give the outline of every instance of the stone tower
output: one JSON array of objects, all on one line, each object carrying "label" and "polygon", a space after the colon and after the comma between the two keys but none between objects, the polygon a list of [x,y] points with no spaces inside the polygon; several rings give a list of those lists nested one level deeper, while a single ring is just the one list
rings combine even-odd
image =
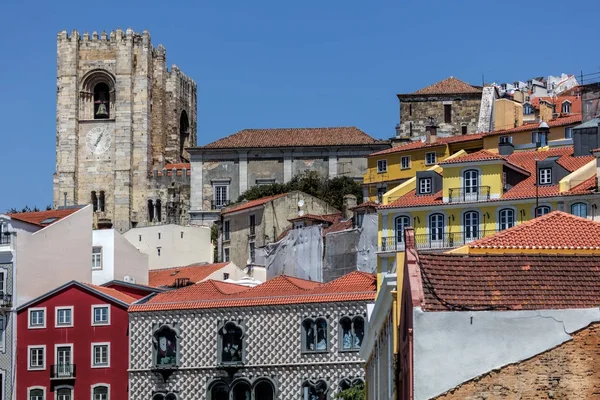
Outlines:
[{"label": "stone tower", "polygon": [[[166,207],[170,196],[173,200],[176,194],[166,189],[179,187],[182,182],[168,182],[163,178],[157,181],[157,170],[185,169],[190,157],[185,148],[196,145],[196,83],[173,65],[170,71],[166,66],[166,49],[161,45],[153,47],[149,33],[145,31],[141,34],[118,29],[109,35],[105,32],[81,35],[74,30],[69,37],[66,31],[59,32],[57,40],[57,121],[56,166],[53,200],[55,207],[88,204],[94,204],[96,221],[109,219],[118,230],[123,232],[132,227],[164,222],[160,215],[168,215],[153,207]],[[179,213],[185,207],[178,207]]]}]

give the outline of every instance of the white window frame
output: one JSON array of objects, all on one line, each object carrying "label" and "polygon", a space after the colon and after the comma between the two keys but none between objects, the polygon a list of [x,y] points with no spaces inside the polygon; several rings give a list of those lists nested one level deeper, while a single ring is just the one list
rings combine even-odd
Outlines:
[{"label": "white window frame", "polygon": [[60,344],[54,344],[54,365],[58,365],[58,351],[57,351],[59,347],[70,347],[70,365],[74,365],[74,347],[73,343],[64,343]]},{"label": "white window frame", "polygon": [[567,139],[573,139],[573,128],[572,126],[570,127],[565,127],[564,130],[564,138]]},{"label": "white window frame", "polygon": [[[437,156],[436,152],[427,152],[425,155],[425,165],[432,165],[436,164],[437,160]],[[434,161],[430,162],[429,157],[430,159],[430,155],[433,155],[433,160]]]},{"label": "white window frame", "polygon": [[[30,371],[39,371],[46,370],[46,358],[47,356],[46,345],[28,345],[27,348],[27,370]],[[42,366],[35,366],[35,367],[31,365],[31,350],[33,350],[34,349],[42,349],[43,353],[42,360]]]},{"label": "white window frame", "polygon": [[98,384],[91,385],[90,392],[90,396],[91,400],[95,400],[94,395],[94,389],[98,387],[106,387],[107,389],[107,400],[110,400],[111,396],[110,395],[111,391],[110,384],[106,383],[96,383]]},{"label": "white window frame", "polygon": [[[28,311],[28,329],[42,329],[46,328],[47,314],[47,308],[45,307],[37,307],[35,308],[29,308]],[[35,311],[43,311],[43,324],[39,325],[32,325],[31,322],[31,313]]]},{"label": "white window frame", "polygon": [[[551,185],[552,183],[552,168],[540,168],[538,172],[539,176],[539,184],[542,185]],[[547,174],[543,174],[546,173],[547,171]]]},{"label": "white window frame", "polygon": [[[91,306],[91,325],[94,326],[107,326],[111,325],[111,308],[109,304],[95,304]],[[107,322],[95,322],[95,310],[101,308],[107,308]]]},{"label": "white window frame", "polygon": [[[566,100],[561,103],[561,113],[571,113],[572,107],[572,103],[568,100]],[[566,107],[569,110],[564,111]]]},{"label": "white window frame", "polygon": [[[419,178],[419,194],[432,194],[433,189],[432,186],[432,178],[428,177],[423,177],[425,178]],[[424,187],[423,183],[425,183],[428,182],[428,191],[424,191],[423,188]]]},{"label": "white window frame", "polygon": [[44,386],[32,386],[27,388],[27,400],[30,400],[31,398],[31,391],[36,390],[41,390],[42,392],[42,399],[45,400],[47,399],[46,394],[46,387]]},{"label": "white window frame", "polygon": [[[72,306],[56,306],[55,309],[55,327],[58,328],[64,328],[73,327],[74,323],[74,307]],[[71,320],[72,321],[68,324],[60,324],[59,321],[59,311],[61,311],[62,310],[70,310]]]},{"label": "white window frame", "polygon": [[[215,208],[222,207],[226,206],[226,205],[229,200],[230,188],[230,184],[228,183],[224,183],[218,182],[220,183],[214,183],[213,186],[213,199],[215,206]],[[224,199],[219,198],[224,196],[218,196],[217,189],[219,187],[223,187],[225,192]]]},{"label": "white window frame", "polygon": [[[411,167],[411,159],[410,155],[406,156],[401,156],[401,169],[403,170],[410,169]],[[404,161],[406,160],[407,162],[407,166],[404,166]]]},{"label": "white window frame", "polygon": [[[103,250],[102,246],[92,246],[92,270],[99,270],[103,269],[103,262],[102,264],[103,258]],[[97,248],[101,249],[99,253],[93,251]]]},{"label": "white window frame", "polygon": [[382,173],[387,172],[387,159],[380,159],[382,160],[377,160],[377,171],[378,173]]},{"label": "white window frame", "polygon": [[[94,342],[92,343],[91,344],[91,368],[110,368],[111,360],[111,349],[110,342]],[[107,350],[106,359],[107,357],[107,362],[106,364],[102,364],[100,365],[95,363],[95,347],[106,346]]]},{"label": "white window frame", "polygon": [[74,400],[75,399],[74,390],[74,386],[68,385],[59,385],[61,386],[56,386],[54,389],[54,399],[57,400],[58,400],[58,391],[61,389],[68,389],[70,390],[71,398],[70,400]]}]

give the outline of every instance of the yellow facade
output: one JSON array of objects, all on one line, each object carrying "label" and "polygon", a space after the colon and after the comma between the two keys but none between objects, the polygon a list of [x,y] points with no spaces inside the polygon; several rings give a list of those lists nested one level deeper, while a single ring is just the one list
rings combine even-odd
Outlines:
[{"label": "yellow facade", "polygon": [[515,101],[503,98],[495,100],[494,109],[494,130],[501,130],[515,128],[523,125],[523,105]]},{"label": "yellow facade", "polygon": [[[504,134],[484,136],[483,141],[483,148],[489,151],[497,153],[498,151],[498,144],[501,136],[507,136],[512,138],[512,143],[518,151],[518,146],[525,146],[529,145],[532,147],[527,150],[530,150],[534,148],[534,144],[532,141],[532,132],[537,131],[537,129],[528,130],[517,132],[508,132]],[[558,145],[557,141],[561,141],[565,139],[565,130],[566,126],[554,126],[556,127],[551,127],[548,136],[549,147],[553,147]],[[565,144],[562,146],[571,145],[569,144]]]}]

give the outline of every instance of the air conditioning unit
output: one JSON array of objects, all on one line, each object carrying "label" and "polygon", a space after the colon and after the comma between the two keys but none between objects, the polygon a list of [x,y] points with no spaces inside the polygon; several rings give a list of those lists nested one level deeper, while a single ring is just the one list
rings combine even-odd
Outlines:
[{"label": "air conditioning unit", "polygon": [[134,278],[130,276],[125,276],[124,279],[125,282],[130,283],[135,283],[135,278]]}]

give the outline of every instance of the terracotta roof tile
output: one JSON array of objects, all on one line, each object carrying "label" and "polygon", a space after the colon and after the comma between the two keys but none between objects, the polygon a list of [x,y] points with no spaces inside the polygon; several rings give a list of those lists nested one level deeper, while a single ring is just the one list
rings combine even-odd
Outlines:
[{"label": "terracotta roof tile", "polygon": [[322,215],[310,214],[306,214],[289,219],[287,220],[290,221],[297,221],[306,219],[311,220],[326,222],[332,223],[335,222],[341,218],[341,213],[338,213],[334,214],[328,214]]},{"label": "terracotta roof tile", "polygon": [[74,207],[72,208],[51,210],[35,212],[12,213],[6,214],[12,219],[18,220],[39,226],[44,227],[56,222],[80,210],[83,207]]},{"label": "terracotta roof tile", "polygon": [[469,162],[484,161],[493,160],[497,160],[499,161],[504,160],[504,157],[496,153],[493,153],[487,150],[481,150],[474,153],[466,154],[462,156],[446,160],[439,162],[440,165],[444,164],[448,164]]},{"label": "terracotta roof tile", "polygon": [[581,97],[577,96],[559,96],[555,97],[538,97],[531,99],[530,103],[534,108],[538,109],[541,100],[545,101],[555,106],[555,113],[561,113],[562,109],[563,102],[568,101],[571,103],[571,109],[570,114],[578,114],[582,113],[582,102]]},{"label": "terracotta roof tile", "polygon": [[207,281],[181,289],[159,294],[152,298],[147,303],[134,305],[128,309],[132,312],[157,311],[188,309],[198,309],[236,307],[247,307],[277,305],[312,303],[356,301],[372,301],[376,295],[376,277],[371,274],[355,271],[326,284],[285,276],[279,276],[252,288],[223,282]]},{"label": "terracotta roof tile", "polygon": [[[491,136],[502,135],[513,133],[528,131],[536,131],[540,123],[541,122],[535,122],[522,125],[522,126],[509,129],[501,130],[490,132],[484,133],[485,137]],[[570,116],[556,118],[546,122],[550,128],[554,127],[567,126],[576,124],[582,122],[582,115],[580,114],[568,115]]]},{"label": "terracotta roof tile", "polygon": [[470,243],[468,247],[477,248],[522,249],[600,249],[600,223],[559,211],[554,211],[545,215],[522,223],[516,226],[493,235]]},{"label": "terracotta roof tile", "polygon": [[99,286],[87,283],[83,283],[84,285],[89,287],[108,296],[127,304],[131,304],[139,299],[135,298],[127,294],[112,288],[101,286]]},{"label": "terracotta roof tile", "polygon": [[289,193],[284,193],[276,195],[269,196],[254,200],[243,202],[226,208],[221,211],[221,214],[228,214],[230,213],[244,210],[263,205],[269,202],[278,198],[286,196]]},{"label": "terracotta roof tile", "polygon": [[323,128],[285,128],[263,129],[245,129],[226,137],[201,147],[205,149],[232,148],[261,148],[284,147],[319,146],[350,145],[361,145],[383,143],[371,137],[361,130],[355,127],[325,127]]},{"label": "terracotta roof tile", "polygon": [[473,86],[461,80],[452,76],[443,80],[416,91],[412,94],[419,95],[453,94],[476,93],[482,93],[482,89]]},{"label": "terracotta roof tile", "polygon": [[471,134],[467,135],[444,137],[438,137],[435,143],[426,143],[419,140],[373,153],[368,157],[397,153],[419,149],[435,147],[464,142],[480,140],[483,138],[483,134]]},{"label": "terracotta roof tile", "polygon": [[230,264],[227,261],[226,263],[204,264],[194,264],[186,266],[149,270],[149,285],[153,287],[173,287],[178,279],[189,279],[189,282],[193,283],[197,283],[205,279],[212,274]]},{"label": "terracotta roof tile", "polygon": [[432,253],[418,255],[423,280],[424,298],[423,310],[430,311],[472,310],[506,310],[510,309],[525,310],[588,308],[600,306],[600,256],[570,255],[482,255],[484,256]]}]

